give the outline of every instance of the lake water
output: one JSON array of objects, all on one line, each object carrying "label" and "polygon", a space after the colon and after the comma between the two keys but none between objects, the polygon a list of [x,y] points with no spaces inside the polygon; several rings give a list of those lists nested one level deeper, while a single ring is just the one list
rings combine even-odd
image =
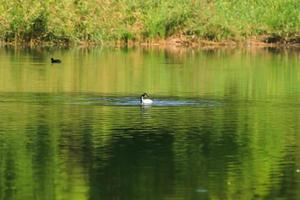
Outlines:
[{"label": "lake water", "polygon": [[[98,199],[115,200],[168,200],[231,199],[243,200],[260,199],[300,200],[300,51],[292,50],[264,49],[231,50],[227,49],[194,51],[190,50],[126,49],[24,49],[0,48],[0,200],[94,200]],[[155,102],[152,106],[139,106],[139,96],[146,91]],[[63,59],[61,64],[50,64],[50,57]]]}]

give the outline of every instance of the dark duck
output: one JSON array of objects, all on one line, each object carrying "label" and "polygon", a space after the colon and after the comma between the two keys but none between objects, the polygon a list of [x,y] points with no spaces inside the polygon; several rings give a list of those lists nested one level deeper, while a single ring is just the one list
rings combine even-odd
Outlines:
[{"label": "dark duck", "polygon": [[58,59],[51,58],[51,63],[61,63],[61,61],[62,60]]}]

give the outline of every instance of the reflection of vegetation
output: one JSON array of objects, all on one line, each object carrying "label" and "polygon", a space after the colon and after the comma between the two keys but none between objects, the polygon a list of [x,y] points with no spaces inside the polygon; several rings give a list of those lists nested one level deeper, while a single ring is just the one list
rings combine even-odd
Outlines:
[{"label": "reflection of vegetation", "polygon": [[[6,55],[2,60],[6,67],[0,68],[0,91],[5,92],[15,91],[22,92],[86,92],[107,94],[132,95],[138,95],[145,91],[158,95],[183,96],[187,94],[194,96],[207,96],[226,97],[228,93],[236,92],[236,97],[252,99],[264,99],[266,95],[273,97],[281,94],[292,98],[294,93],[300,92],[299,81],[300,72],[297,68],[299,58],[297,54],[284,52],[280,54],[265,51],[257,52],[225,51],[214,51],[188,52],[179,54],[166,51],[146,50],[129,51],[114,50],[116,51],[104,50],[100,51],[96,49],[85,51],[74,50],[67,54],[63,51],[49,52],[30,52],[18,50],[5,50],[1,49],[1,54]],[[58,55],[65,63],[60,66],[52,66],[49,62],[49,53]],[[25,53],[24,57],[20,56]]]},{"label": "reflection of vegetation", "polygon": [[[230,52],[221,51],[174,55],[170,52],[142,51],[117,51],[108,53],[104,50],[100,55],[97,51],[88,53],[73,51],[67,56],[62,53],[66,64],[59,66],[52,66],[44,63],[48,61],[47,56],[39,55],[42,59],[37,63],[31,59],[31,53],[25,55],[8,52],[3,58],[4,67],[0,67],[0,102],[0,199],[120,199],[272,199],[280,194],[283,199],[299,199],[296,170],[299,166],[299,152],[297,141],[299,130],[299,110],[296,106],[299,92],[299,69],[295,67],[299,57],[292,54],[272,54],[264,52],[255,55],[236,51]],[[88,92],[110,94],[138,94],[145,89],[159,95],[177,95],[183,97],[194,97],[224,99],[221,103],[217,101],[202,107],[154,107],[142,110],[138,107],[105,106],[89,104],[85,104],[92,95],[80,97],[67,92]],[[73,98],[82,100],[84,104],[74,104]],[[16,62],[23,59],[22,67]],[[72,61],[80,56],[79,63]],[[190,92],[187,96],[184,92]]]},{"label": "reflection of vegetation", "polygon": [[[26,117],[15,121],[13,127],[20,127],[17,132],[3,130],[8,119],[1,117],[1,142],[9,146],[1,149],[2,158],[0,163],[1,169],[1,191],[2,199],[32,199],[32,195],[37,196],[41,199],[86,199],[89,195],[90,199],[102,198],[106,199],[126,197],[130,199],[181,197],[185,199],[193,199],[201,197],[220,199],[225,196],[229,199],[250,199],[256,197],[266,197],[276,193],[282,187],[281,183],[289,184],[289,179],[285,178],[285,172],[291,167],[295,170],[294,166],[290,164],[290,157],[285,160],[285,155],[296,156],[286,151],[290,145],[294,145],[294,137],[297,131],[293,129],[288,133],[285,129],[292,119],[298,116],[298,112],[286,112],[282,109],[260,105],[245,106],[241,104],[207,108],[184,107],[164,108],[154,107],[142,114],[137,107],[114,107],[63,105],[48,104],[40,106],[26,103],[22,109],[13,109],[25,103],[5,103],[4,108],[14,111],[10,117],[15,118],[22,113],[27,113]],[[271,112],[272,116],[267,115]]]}]

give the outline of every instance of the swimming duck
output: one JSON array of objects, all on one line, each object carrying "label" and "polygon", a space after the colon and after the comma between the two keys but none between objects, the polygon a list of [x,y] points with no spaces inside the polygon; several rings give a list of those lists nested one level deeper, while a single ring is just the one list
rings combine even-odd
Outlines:
[{"label": "swimming duck", "polygon": [[51,63],[61,63],[61,61],[62,60],[58,59],[51,58]]},{"label": "swimming duck", "polygon": [[[149,99],[149,95],[147,93],[143,93],[140,97],[140,101],[142,105],[149,105],[153,103],[154,102],[150,99]],[[148,98],[144,98],[147,97],[148,97]]]}]

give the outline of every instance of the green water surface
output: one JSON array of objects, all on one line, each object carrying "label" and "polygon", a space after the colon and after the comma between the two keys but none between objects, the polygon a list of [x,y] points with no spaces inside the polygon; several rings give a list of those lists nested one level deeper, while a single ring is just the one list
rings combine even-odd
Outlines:
[{"label": "green water surface", "polygon": [[[300,52],[274,49],[220,50],[207,50],[107,49],[24,49],[0,48],[0,200],[161,200],[231,199],[236,200],[269,199],[300,200]],[[154,104],[149,107],[140,106],[138,96],[147,91],[154,100]],[[50,64],[50,57],[61,58],[62,64]]]}]

